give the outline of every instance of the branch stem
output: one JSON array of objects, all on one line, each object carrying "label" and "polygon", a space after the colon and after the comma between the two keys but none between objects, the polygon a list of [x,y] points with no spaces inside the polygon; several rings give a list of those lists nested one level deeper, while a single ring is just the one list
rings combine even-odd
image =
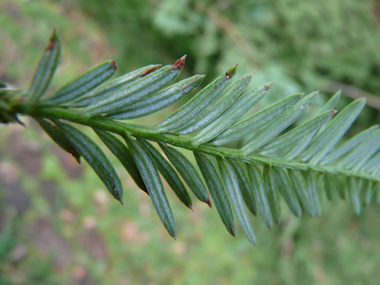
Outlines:
[{"label": "branch stem", "polygon": [[35,117],[54,119],[62,119],[97,129],[108,131],[119,135],[123,137],[130,135],[156,142],[163,142],[174,146],[223,158],[230,158],[250,163],[254,163],[267,166],[274,166],[300,170],[311,170],[323,173],[328,173],[341,175],[349,177],[350,176],[373,180],[380,182],[380,178],[361,172],[354,172],[347,170],[335,169],[332,167],[327,166],[313,165],[302,162],[291,161],[280,158],[265,157],[252,154],[247,156],[243,154],[240,150],[210,145],[206,143],[199,145],[195,144],[191,139],[183,137],[170,133],[160,133],[154,129],[149,127],[138,125],[125,123],[112,120],[105,117],[87,117],[78,111],[68,109],[63,107],[37,106],[30,110],[22,108],[22,104],[14,111]]}]

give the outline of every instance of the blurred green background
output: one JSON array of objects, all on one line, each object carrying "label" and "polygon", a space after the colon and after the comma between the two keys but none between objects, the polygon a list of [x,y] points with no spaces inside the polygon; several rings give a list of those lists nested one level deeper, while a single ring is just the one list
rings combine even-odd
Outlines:
[{"label": "blurred green background", "polygon": [[[74,159],[54,145],[33,121],[23,118],[28,127],[0,126],[0,284],[378,284],[380,277],[380,206],[369,205],[359,217],[354,214],[348,201],[327,202],[323,195],[323,215],[319,218],[294,218],[282,204],[283,222],[270,231],[259,219],[252,219],[259,245],[252,247],[240,231],[236,240],[228,235],[216,211],[199,202],[195,202],[193,212],[182,206],[172,192],[168,192],[178,228],[178,237],[175,242],[166,232],[155,213],[148,196],[138,189],[114,157],[110,156],[122,178],[125,189],[125,203],[123,207],[110,197],[102,184],[86,164],[77,165]],[[342,87],[343,95],[338,109],[358,97],[368,96],[368,105],[348,134],[353,135],[379,121],[380,97],[380,0],[329,0],[309,1],[287,0],[246,0],[234,1],[176,0],[38,1],[0,0],[0,80],[18,88],[27,88],[37,63],[53,27],[57,26],[63,45],[61,63],[51,88],[53,90],[106,59],[115,59],[119,68],[118,75],[151,63],[170,64],[184,54],[189,54],[181,78],[198,73],[207,75],[204,85],[238,63],[238,76],[254,72],[251,87],[265,81],[275,81],[274,87],[257,108],[262,108],[292,93],[321,90],[321,94],[308,114],[313,114],[333,93]],[[162,120],[175,106],[156,115],[153,120]]]}]

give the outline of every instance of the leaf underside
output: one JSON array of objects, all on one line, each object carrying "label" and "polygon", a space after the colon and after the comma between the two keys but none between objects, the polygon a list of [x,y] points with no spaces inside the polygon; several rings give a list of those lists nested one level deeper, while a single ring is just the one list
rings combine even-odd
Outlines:
[{"label": "leaf underside", "polygon": [[[359,214],[367,204],[380,201],[380,131],[378,126],[373,126],[344,143],[339,142],[364,108],[365,99],[357,99],[340,111],[333,110],[341,95],[338,91],[317,115],[299,127],[294,127],[294,123],[305,113],[319,92],[313,92],[308,95],[294,94],[242,120],[241,118],[269,92],[272,83],[265,83],[254,88],[248,88],[251,74],[235,81],[236,65],[194,95],[187,103],[154,127],[139,126],[119,121],[147,116],[173,104],[194,90],[205,76],[199,75],[171,84],[177,78],[184,66],[185,57],[180,58],[172,65],[149,65],[108,82],[117,69],[112,60],[99,65],[54,93],[44,96],[59,60],[60,42],[54,31],[49,45],[41,59],[29,91],[22,93],[26,100],[10,100],[13,93],[5,91],[0,92],[0,122],[7,122],[5,116],[23,113],[33,116],[53,140],[77,159],[81,156],[88,162],[115,198],[121,201],[123,193],[119,177],[103,151],[91,139],[66,121],[71,121],[92,127],[105,144],[120,161],[140,188],[147,191],[155,209],[170,235],[175,238],[177,234],[173,215],[161,179],[159,171],[183,204],[191,208],[192,202],[187,188],[200,200],[212,206],[209,193],[228,232],[235,237],[237,231],[234,215],[251,243],[256,243],[249,212],[260,217],[269,228],[280,223],[280,196],[282,196],[291,212],[299,218],[303,215],[320,216],[322,211],[321,202],[323,194],[329,200],[349,198],[355,212]],[[184,148],[194,153],[196,164],[175,147]],[[113,136],[109,132],[120,135],[126,143]],[[149,142],[156,141],[163,152]],[[239,148],[225,147],[235,143]]]}]

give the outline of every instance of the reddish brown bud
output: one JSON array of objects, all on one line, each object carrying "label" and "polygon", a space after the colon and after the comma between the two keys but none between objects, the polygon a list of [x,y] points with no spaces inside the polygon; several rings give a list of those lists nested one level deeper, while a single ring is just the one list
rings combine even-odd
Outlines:
[{"label": "reddish brown bud", "polygon": [[49,43],[45,50],[46,51],[48,51],[53,49],[57,40],[57,28],[54,28],[52,33],[49,39]]},{"label": "reddish brown bud", "polygon": [[184,56],[177,60],[175,64],[173,65],[173,69],[181,69],[183,68],[185,64],[185,60],[187,56],[188,55],[184,55]]},{"label": "reddish brown bud", "polygon": [[118,69],[116,65],[115,61],[112,60],[113,66],[116,71]]},{"label": "reddish brown bud", "polygon": [[80,163],[81,165],[80,156],[76,151],[77,150],[72,149],[71,148],[68,152],[75,158],[79,165]]},{"label": "reddish brown bud", "polygon": [[267,91],[271,88],[270,87],[275,83],[273,81],[268,84],[269,85],[264,86],[264,90]]},{"label": "reddish brown bud", "polygon": [[53,49],[55,44],[55,39],[50,39],[49,42],[48,46],[46,47],[45,51],[48,51]]},{"label": "reddish brown bud", "polygon": [[212,205],[211,201],[208,197],[208,199],[204,201],[207,205],[208,204],[211,209],[213,208]]}]

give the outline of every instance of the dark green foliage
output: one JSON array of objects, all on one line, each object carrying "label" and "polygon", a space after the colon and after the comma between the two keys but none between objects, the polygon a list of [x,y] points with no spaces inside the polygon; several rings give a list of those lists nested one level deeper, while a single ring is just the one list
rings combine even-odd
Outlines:
[{"label": "dark green foliage", "polygon": [[164,144],[160,143],[161,148],[170,161],[174,166],[190,188],[199,200],[209,204],[211,208],[211,206],[207,190],[200,177],[197,171],[190,161],[180,152],[175,149]]},{"label": "dark green foliage", "polygon": [[[173,113],[170,117],[166,119],[162,122],[158,124],[155,128],[160,131],[169,131],[186,127],[188,122],[191,120],[197,121],[198,116],[202,115],[203,109],[207,111],[206,107],[215,100],[217,100],[217,97],[224,92],[230,82],[230,80],[235,73],[228,70],[225,75],[221,76],[216,79],[211,83],[204,88],[195,96],[188,102]],[[237,70],[235,66],[232,70],[233,71]]]},{"label": "dark green foliage", "polygon": [[67,138],[63,132],[56,126],[44,119],[35,118],[43,130],[48,134],[51,139],[59,145],[62,149],[71,154],[74,156],[78,163],[80,163],[80,158],[81,156],[70,141]]},{"label": "dark green foliage", "polygon": [[151,198],[156,211],[167,230],[170,235],[176,239],[177,234],[176,231],[176,226],[172,212],[164,190],[162,182],[160,178],[158,170],[149,153],[141,143],[127,136],[125,138],[127,144],[131,150],[133,158],[140,172],[149,194]]},{"label": "dark green foliage", "polygon": [[114,61],[108,61],[100,65],[87,72],[77,79],[63,87],[59,90],[48,97],[45,102],[48,104],[57,104],[64,103],[66,104],[72,101],[81,97],[100,85],[111,77],[115,73],[117,69],[116,65]]},{"label": "dark green foliage", "polygon": [[252,188],[252,192],[255,193],[256,200],[258,211],[261,217],[264,222],[269,228],[273,228],[273,220],[269,203],[266,193],[265,188],[263,177],[259,168],[255,165],[247,165],[248,173],[250,181],[250,184]]},{"label": "dark green foliage", "polygon": [[107,113],[106,114],[110,115],[121,112],[127,107],[127,104],[131,104],[147,98],[155,92],[160,90],[172,82],[180,73],[184,65],[185,57],[181,57],[175,64],[162,67],[147,74],[143,74],[134,82],[130,82],[130,84],[107,96],[103,96],[98,100],[93,103],[95,104],[87,105],[82,112],[88,116],[94,116]]},{"label": "dark green foliage", "polygon": [[137,102],[129,104],[122,110],[118,113],[108,116],[116,119],[129,119],[141,117],[154,113],[167,107],[173,104],[186,95],[194,89],[200,84],[204,77],[204,76],[197,75],[190,78],[181,81],[161,91],[156,93],[152,96]]},{"label": "dark green foliage", "polygon": [[169,185],[173,190],[181,201],[188,207],[192,210],[192,202],[190,197],[183,183],[178,175],[174,169],[168,161],[161,155],[159,151],[148,142],[144,140],[139,140],[143,145],[147,149],[151,155],[158,169]]},{"label": "dark green foliage", "polygon": [[128,172],[138,187],[147,193],[147,190],[142,178],[136,165],[133,159],[131,152],[127,146],[114,136],[104,131],[98,130],[94,130],[103,142],[111,151],[121,163]]},{"label": "dark green foliage", "polygon": [[280,210],[281,212],[278,192],[278,184],[275,175],[274,170],[269,167],[264,167],[264,169],[263,173],[265,186],[266,196],[268,200],[274,222],[278,225],[280,222]]},{"label": "dark green foliage", "polygon": [[245,234],[250,242],[254,245],[256,245],[256,238],[254,234],[253,229],[250,223],[249,218],[245,209],[240,189],[239,184],[236,178],[237,178],[236,173],[232,165],[228,160],[224,159],[218,159],[218,163],[221,175],[224,181],[224,185],[230,201],[234,210],[237,219]]},{"label": "dark green foliage", "polygon": [[274,168],[275,178],[277,182],[279,190],[286,202],[289,208],[295,216],[300,217],[302,216],[302,209],[295,191],[293,191],[292,183],[289,177],[286,169],[276,168]]},{"label": "dark green foliage", "polygon": [[143,75],[146,75],[152,72],[156,69],[162,65],[149,65],[126,74],[111,81],[103,85],[96,89],[77,97],[73,103],[70,103],[70,106],[77,107],[83,107],[89,105],[113,94],[122,95],[126,92],[126,88],[132,84],[140,79]]},{"label": "dark green foliage", "polygon": [[253,190],[249,181],[247,175],[243,169],[243,166],[236,161],[235,160],[231,160],[231,162],[234,167],[239,185],[241,193],[242,193],[243,199],[246,205],[253,215],[254,214],[256,217],[258,212],[257,207],[258,207],[256,194]]},{"label": "dark green foliage", "polygon": [[61,43],[58,37],[55,28],[50,37],[48,46],[47,46],[43,55],[40,60],[39,64],[36,70],[30,87],[27,95],[25,99],[32,103],[39,99],[45,92],[48,87],[57,67],[59,63],[60,56],[61,50]]},{"label": "dark green foliage", "polygon": [[236,236],[236,228],[232,211],[229,200],[226,193],[225,188],[219,174],[214,165],[208,157],[202,154],[195,152],[194,155],[196,159],[198,165],[202,173],[215,204],[221,218],[227,229],[231,235]]},{"label": "dark green foliage", "polygon": [[302,173],[298,171],[293,170],[289,170],[289,175],[293,184],[296,194],[300,203],[307,213],[312,216],[315,216],[315,209],[309,188],[306,180]]},{"label": "dark green foliage", "polygon": [[258,130],[263,128],[267,126],[275,119],[299,101],[303,94],[295,94],[284,99],[278,102],[242,121],[232,126],[210,142],[215,145],[222,145],[234,141],[239,140],[253,133]]},{"label": "dark green foliage", "polygon": [[243,94],[227,109],[218,117],[212,121],[206,126],[194,137],[194,141],[198,143],[208,142],[216,137],[222,133],[234,124],[238,119],[258,102],[266,93],[269,89],[271,84],[270,83],[259,86],[253,90]]},{"label": "dark green foliage", "polygon": [[[251,243],[255,244],[256,240],[245,204],[253,215],[259,215],[266,225],[271,228],[280,222],[279,192],[293,214],[300,218],[304,212],[312,216],[321,216],[321,189],[325,188],[328,199],[350,197],[355,213],[359,214],[364,206],[374,201],[379,202],[380,164],[380,132],[377,125],[372,127],[343,144],[338,143],[356,119],[365,105],[365,99],[358,99],[339,112],[333,110],[340,97],[340,92],[336,93],[315,118],[310,118],[298,127],[291,127],[314,101],[319,92],[313,92],[305,97],[300,94],[292,95],[243,120],[239,121],[270,89],[272,83],[264,83],[253,89],[248,88],[250,74],[233,82],[232,78],[236,73],[236,65],[196,94],[192,99],[155,127],[148,127],[114,120],[146,116],[172,104],[198,86],[204,76],[198,75],[169,86],[184,67],[185,56],[176,61],[172,66],[149,65],[108,82],[104,82],[116,71],[113,61],[100,65],[45,99],[41,99],[51,79],[59,58],[59,40],[53,31],[53,37],[39,64],[30,89],[26,92],[0,88],[0,118],[3,123],[17,121],[17,114],[33,116],[55,142],[78,159],[81,155],[91,166],[113,196],[121,202],[123,193],[120,180],[115,170],[101,149],[87,136],[70,123],[92,127],[105,144],[120,161],[140,188],[147,191],[157,213],[170,235],[176,238],[176,227],[159,172],[186,206],[191,207],[192,203],[181,177],[199,200],[211,205],[207,188],[210,192],[220,216],[229,233],[236,235],[234,215]],[[173,147],[183,148],[193,152],[206,184],[202,180],[198,170],[186,155]],[[221,147],[225,144],[242,139],[240,148]],[[158,142],[167,159],[153,146],[147,140]],[[119,134],[126,141],[126,145],[115,137],[109,133]],[[218,161],[219,170],[214,166],[213,159]],[[199,132],[189,138],[182,135]]]},{"label": "dark green foliage", "polygon": [[57,122],[58,128],[59,126],[68,140],[74,147],[81,156],[86,160],[96,173],[103,182],[109,191],[114,197],[122,203],[123,194],[123,190],[120,179],[112,165],[101,149],[86,135],[70,125],[61,122]]}]

